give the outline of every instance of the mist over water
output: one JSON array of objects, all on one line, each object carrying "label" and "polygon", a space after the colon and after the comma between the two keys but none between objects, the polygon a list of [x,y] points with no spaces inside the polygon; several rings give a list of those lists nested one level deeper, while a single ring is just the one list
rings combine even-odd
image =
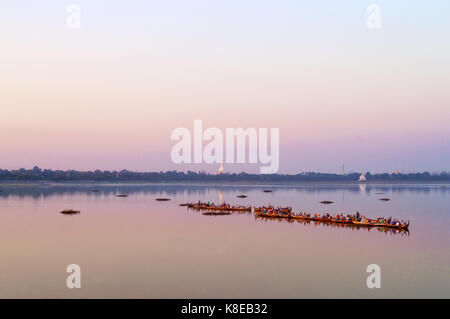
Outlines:
[{"label": "mist over water", "polygon": [[[395,185],[353,185],[323,184],[288,186],[259,185],[132,184],[0,184],[0,298],[275,298],[450,298],[450,256],[447,251],[450,244],[450,186],[425,184]],[[411,221],[409,234],[354,227],[340,227],[321,224],[262,219],[248,213],[234,213],[228,216],[206,216],[178,204],[201,200],[219,203],[221,198],[230,204],[290,206],[294,209],[314,213],[361,213],[369,217],[390,216]],[[68,289],[66,285],[66,266],[77,263],[82,269],[81,289]],[[366,285],[366,266],[375,263],[381,266],[381,289],[368,289]],[[58,212],[71,208],[82,211],[79,215],[65,216]],[[157,197],[171,198],[166,202],[155,201]],[[325,199],[335,203],[327,205],[320,204]],[[273,193],[264,193],[263,189],[271,189]],[[248,198],[236,198],[243,193]],[[391,198],[386,203],[379,198]],[[125,193],[129,197],[116,197]]]}]

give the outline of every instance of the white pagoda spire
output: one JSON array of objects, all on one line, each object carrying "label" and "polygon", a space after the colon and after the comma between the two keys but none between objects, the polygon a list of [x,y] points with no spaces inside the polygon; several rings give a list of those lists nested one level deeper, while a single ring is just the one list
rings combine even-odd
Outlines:
[{"label": "white pagoda spire", "polygon": [[362,173],[359,178],[358,182],[366,182],[366,178],[364,174]]},{"label": "white pagoda spire", "polygon": [[224,171],[223,166],[223,162],[221,162],[221,165],[217,173],[217,175],[219,175],[223,174]]}]

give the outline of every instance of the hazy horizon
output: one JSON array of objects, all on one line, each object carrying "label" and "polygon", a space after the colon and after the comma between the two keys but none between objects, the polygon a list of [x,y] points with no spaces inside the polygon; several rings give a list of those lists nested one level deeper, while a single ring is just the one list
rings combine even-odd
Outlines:
[{"label": "hazy horizon", "polygon": [[[192,130],[194,120],[202,119],[205,128],[280,128],[280,174],[290,174],[306,171],[341,173],[343,164],[346,172],[391,172],[395,170],[409,172],[438,172],[450,170],[450,90],[450,36],[450,1],[375,1],[381,7],[381,29],[371,30],[366,25],[368,2],[340,1],[325,1],[310,3],[249,1],[123,2],[77,0],[73,2],[81,7],[81,29],[68,29],[66,8],[71,2],[38,1],[3,1],[0,10],[1,93],[0,98],[0,168],[13,169],[39,167],[52,169],[162,171],[172,170],[217,172],[218,164],[173,164],[169,153],[175,142],[170,139],[171,131],[179,126]],[[258,173],[260,164],[225,164],[225,171]]]},{"label": "hazy horizon", "polygon": [[[449,174],[450,172],[446,171],[431,171],[427,170],[423,171],[403,171],[405,170],[397,171],[398,170],[390,171],[372,171],[368,170],[364,171],[356,171],[351,170],[343,172],[309,171],[300,171],[289,173],[274,173],[280,175],[287,175],[306,174],[310,173],[321,174],[334,174],[339,175],[362,174],[370,173],[373,174],[388,174],[392,175],[399,174],[418,174],[422,173],[439,174],[444,173]],[[112,172],[119,172],[123,170],[139,173],[165,173],[175,171],[178,173],[187,173],[190,171],[196,173],[205,173],[213,175],[218,174],[215,171],[211,172],[203,169],[197,170],[190,169],[186,170],[176,170],[178,169],[170,170],[153,171],[149,170],[133,170],[125,168],[109,170],[100,168],[88,170],[62,169],[59,169],[63,171],[69,171],[73,170],[79,172],[93,172],[99,170],[103,172],[109,171]],[[48,168],[39,167],[37,164],[32,167],[23,167],[8,169],[6,170],[12,171],[16,171],[22,169],[28,170],[32,170],[36,167],[40,169],[41,171],[45,170],[49,170],[56,171],[58,169]],[[225,170],[222,174],[238,174],[243,173],[250,174],[265,175],[258,172],[249,172],[244,170],[240,171],[229,171]],[[0,170],[7,168],[0,167]],[[201,166],[200,163],[196,165]]]}]

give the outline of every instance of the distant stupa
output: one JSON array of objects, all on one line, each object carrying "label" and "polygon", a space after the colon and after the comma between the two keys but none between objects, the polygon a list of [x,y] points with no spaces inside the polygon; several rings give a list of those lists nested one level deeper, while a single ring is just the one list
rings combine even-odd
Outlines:
[{"label": "distant stupa", "polygon": [[217,173],[217,175],[219,175],[223,174],[224,171],[223,166],[223,162],[222,162],[220,167]]},{"label": "distant stupa", "polygon": [[364,174],[361,174],[359,178],[358,182],[366,182],[366,176],[365,178]]}]

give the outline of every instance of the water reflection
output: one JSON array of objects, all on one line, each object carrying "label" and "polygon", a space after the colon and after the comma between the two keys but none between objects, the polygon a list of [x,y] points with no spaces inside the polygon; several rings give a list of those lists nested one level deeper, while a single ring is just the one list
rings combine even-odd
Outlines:
[{"label": "water reflection", "polygon": [[[122,194],[170,195],[174,196],[179,195],[202,195],[212,191],[217,191],[219,199],[219,203],[223,201],[223,194],[230,191],[244,193],[250,190],[259,189],[262,191],[267,188],[267,185],[226,185],[190,184],[75,184],[52,184],[45,183],[41,184],[0,184],[0,198],[4,198],[12,196],[23,197],[31,197],[36,199],[55,196],[85,194],[94,197],[109,195]],[[311,195],[321,193],[341,191],[344,198],[344,193],[358,194],[359,193],[368,195],[390,193],[396,194],[407,193],[421,194],[440,193],[445,194],[450,192],[450,187],[440,184],[396,184],[392,185],[366,184],[338,184],[334,185],[326,184],[304,184],[300,185],[271,185],[272,193],[265,194],[269,196],[279,191]]]},{"label": "water reflection", "polygon": [[395,229],[383,227],[371,227],[349,224],[344,224],[325,222],[309,221],[294,219],[278,218],[274,218],[259,216],[255,216],[255,220],[260,221],[268,222],[289,223],[291,224],[296,223],[300,223],[306,225],[312,225],[316,227],[321,227],[319,226],[327,227],[335,229],[349,229],[355,231],[362,231],[373,232],[377,231],[381,233],[392,235],[404,235],[409,236],[409,230],[405,229]]},{"label": "water reflection", "polygon": [[[0,298],[22,297],[67,298],[348,298],[450,298],[449,256],[450,238],[450,217],[448,213],[450,188],[434,184],[396,185],[366,184],[363,193],[358,184],[252,185],[170,184],[0,184]],[[295,211],[337,214],[359,212],[369,217],[388,216],[411,220],[410,233],[383,228],[368,228],[355,225],[322,223],[298,220],[257,218],[250,212],[234,212],[229,216],[207,216],[179,205],[199,201],[224,201],[234,205],[257,206],[272,204],[276,206],[292,206]],[[89,289],[69,290],[65,284],[65,269],[71,262],[82,266]],[[384,288],[374,291],[366,288],[366,267],[373,262],[383,267]],[[72,208],[81,212],[72,217],[59,214],[62,210]],[[115,194],[128,194],[129,198],[117,198]],[[328,205],[321,204],[325,199],[334,202]],[[384,197],[392,198],[387,202],[377,200]],[[170,201],[157,201],[156,198],[170,198]],[[248,198],[235,198],[244,193]]]},{"label": "water reflection", "polygon": [[361,193],[365,193],[366,191],[366,184],[359,184],[359,188]]}]

